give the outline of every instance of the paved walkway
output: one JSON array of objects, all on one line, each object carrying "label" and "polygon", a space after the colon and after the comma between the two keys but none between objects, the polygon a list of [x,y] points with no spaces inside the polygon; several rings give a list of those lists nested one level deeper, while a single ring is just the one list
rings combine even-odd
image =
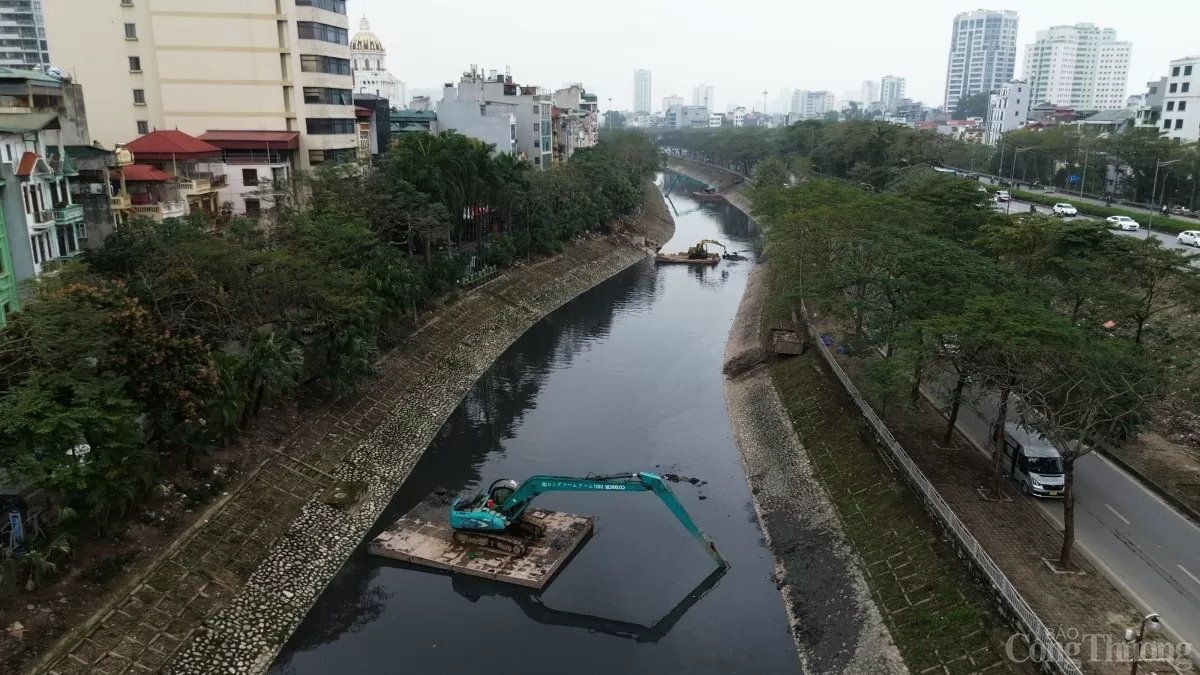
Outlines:
[{"label": "paved walkway", "polygon": [[[492,361],[533,323],[579,293],[644,258],[644,253],[610,238],[597,238],[572,246],[562,256],[516,270],[464,298],[426,326],[383,362],[380,375],[360,399],[331,407],[305,427],[277,454],[269,458],[233,493],[216,507],[140,578],[122,592],[86,624],[67,637],[36,671],[62,675],[81,673],[246,673],[263,671],[382,510],[461,397]],[[319,495],[342,480],[364,485],[365,493],[354,508],[327,505]]]}]

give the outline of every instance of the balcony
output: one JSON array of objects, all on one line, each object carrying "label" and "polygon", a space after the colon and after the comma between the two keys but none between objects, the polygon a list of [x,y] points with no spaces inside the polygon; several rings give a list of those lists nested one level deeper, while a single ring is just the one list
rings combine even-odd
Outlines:
[{"label": "balcony", "polygon": [[193,196],[207,194],[219,189],[227,185],[228,179],[227,175],[223,174],[214,174],[206,176],[182,177],[179,180],[180,185],[187,196]]},{"label": "balcony", "polygon": [[136,215],[149,217],[160,223],[165,219],[182,217],[187,214],[187,206],[186,202],[180,201],[174,202],[165,202],[152,204],[136,205],[131,206]]},{"label": "balcony", "polygon": [[113,211],[126,211],[132,209],[132,204],[130,196],[124,193],[121,193],[110,197],[110,206]]},{"label": "balcony", "polygon": [[45,229],[51,226],[54,221],[54,213],[50,210],[44,210],[42,211],[36,211],[31,214],[35,229]]},{"label": "balcony", "polygon": [[80,204],[73,204],[62,207],[53,209],[54,219],[57,224],[67,224],[81,221],[84,217],[84,207]]}]

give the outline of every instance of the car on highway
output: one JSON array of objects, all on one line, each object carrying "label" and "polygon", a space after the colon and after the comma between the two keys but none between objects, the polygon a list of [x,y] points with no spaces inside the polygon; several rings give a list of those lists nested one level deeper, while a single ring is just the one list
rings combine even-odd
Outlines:
[{"label": "car on highway", "polygon": [[1195,247],[1200,248],[1200,230],[1192,230],[1181,232],[1177,238],[1177,243],[1180,245],[1189,245]]},{"label": "car on highway", "polygon": [[1025,426],[1012,423],[1005,423],[1003,432],[1004,444],[1002,449],[996,447],[999,434],[994,426],[990,435],[990,443],[993,453],[1000,452],[1002,465],[1010,478],[1017,482],[1020,490],[1026,496],[1061,498],[1065,493],[1064,471],[1061,455],[1055,446],[1042,434]]},{"label": "car on highway", "polygon": [[1012,198],[1010,194],[1007,190],[1001,190],[995,193],[995,198],[997,202],[1009,202]]},{"label": "car on highway", "polygon": [[1054,215],[1065,217],[1074,217],[1078,215],[1077,208],[1068,203],[1056,203],[1052,210]]},{"label": "car on highway", "polygon": [[1124,231],[1138,231],[1141,227],[1136,221],[1126,216],[1121,216],[1111,216],[1106,219],[1108,226],[1112,229],[1118,229]]}]

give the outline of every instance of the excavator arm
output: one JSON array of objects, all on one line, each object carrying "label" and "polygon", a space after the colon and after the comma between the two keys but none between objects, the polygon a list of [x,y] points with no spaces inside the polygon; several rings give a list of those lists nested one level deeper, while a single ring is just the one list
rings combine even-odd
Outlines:
[{"label": "excavator arm", "polygon": [[[728,563],[712,542],[698,527],[670,489],[665,480],[658,475],[646,472],[581,477],[570,477],[539,475],[528,478],[513,491],[500,493],[493,489],[493,496],[501,499],[488,498],[489,507],[483,507],[493,518],[485,522],[503,523],[507,526],[520,520],[530,503],[540,494],[557,491],[618,492],[634,492],[649,491],[658,496],[692,536],[698,540],[711,558],[722,568],[728,568]],[[452,507],[451,524],[456,527],[455,514],[465,526],[469,516],[455,510],[457,505]],[[466,527],[478,528],[477,524]]]}]

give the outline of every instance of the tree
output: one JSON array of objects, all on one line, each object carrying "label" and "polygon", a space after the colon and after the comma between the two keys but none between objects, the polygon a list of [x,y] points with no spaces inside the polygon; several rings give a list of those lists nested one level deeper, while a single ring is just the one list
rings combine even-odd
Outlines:
[{"label": "tree", "polygon": [[953,119],[958,120],[963,120],[974,117],[986,117],[988,113],[990,98],[990,92],[982,92],[977,94],[960,98],[956,104]]},{"label": "tree", "polygon": [[1114,447],[1134,438],[1148,422],[1150,404],[1159,396],[1163,374],[1157,364],[1135,345],[1107,339],[1100,335],[1064,348],[1057,347],[1041,350],[1030,360],[1013,390],[1025,407],[1025,423],[1051,440],[1062,454],[1064,467],[1064,535],[1058,564],[1064,568],[1069,565],[1074,543],[1075,462],[1098,447]]},{"label": "tree", "polygon": [[782,188],[790,184],[789,172],[787,167],[778,156],[772,155],[758,162],[755,166],[753,172],[753,180],[756,189]]},{"label": "tree", "polygon": [[1200,276],[1195,268],[1191,267],[1188,255],[1177,249],[1164,248],[1157,239],[1136,240],[1119,237],[1119,253],[1113,257],[1114,268],[1128,294],[1116,303],[1134,323],[1133,342],[1141,343],[1146,325],[1154,316],[1182,305],[1196,306],[1199,302],[1197,298],[1200,291]]}]

